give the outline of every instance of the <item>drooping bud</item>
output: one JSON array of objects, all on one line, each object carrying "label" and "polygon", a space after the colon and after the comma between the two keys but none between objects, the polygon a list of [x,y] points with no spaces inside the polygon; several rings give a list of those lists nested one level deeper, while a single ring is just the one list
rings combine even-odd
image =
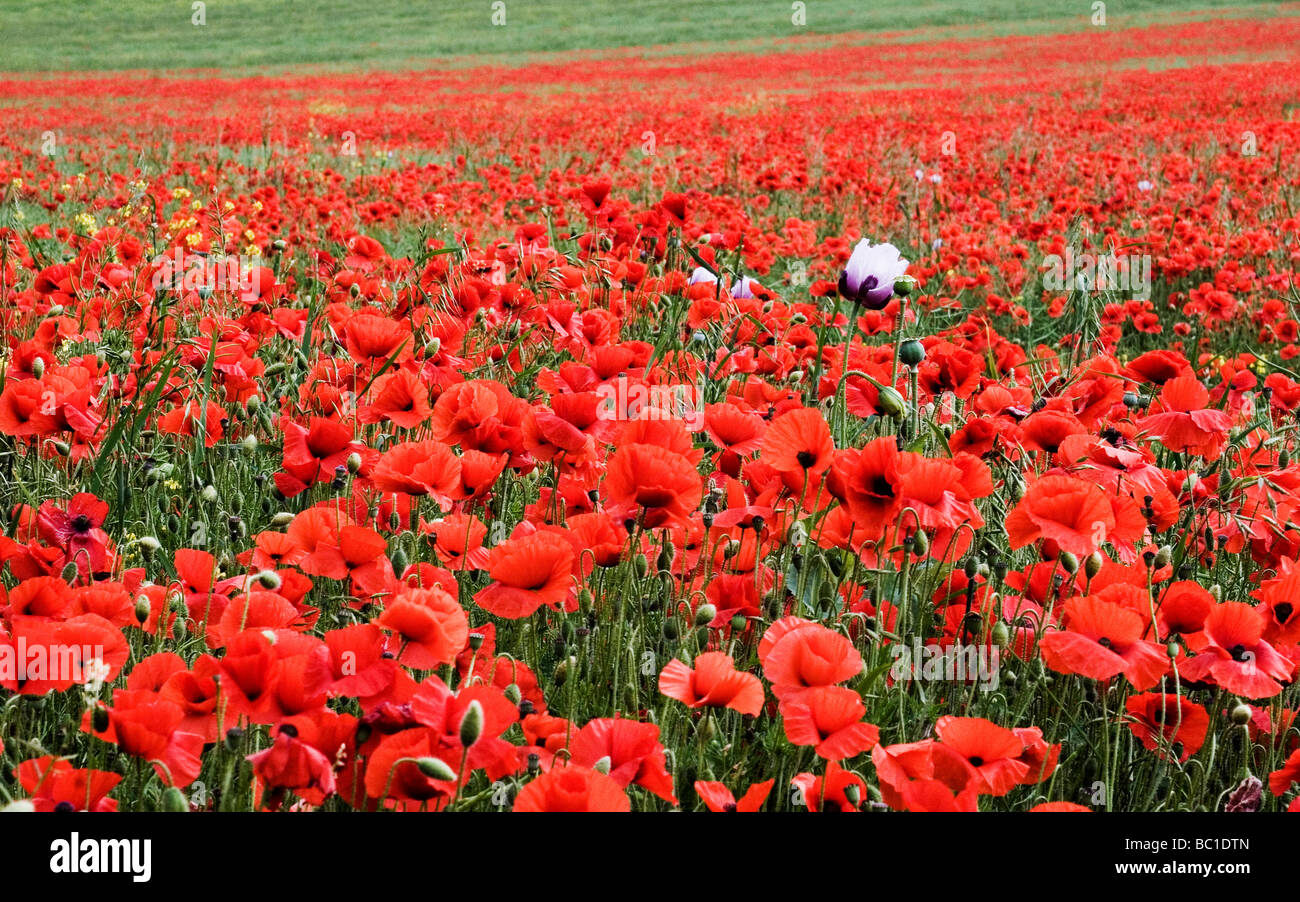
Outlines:
[{"label": "drooping bud", "polygon": [[418,769],[426,777],[444,782],[456,780],[456,773],[447,763],[436,757],[423,757],[416,760]]},{"label": "drooping bud", "polygon": [[694,621],[695,626],[706,626],[714,620],[717,616],[717,609],[713,604],[705,603],[696,609]]},{"label": "drooping bud", "polygon": [[175,786],[171,786],[164,791],[162,800],[163,804],[163,811],[173,813],[190,812],[190,807],[188,801],[181,790]]}]

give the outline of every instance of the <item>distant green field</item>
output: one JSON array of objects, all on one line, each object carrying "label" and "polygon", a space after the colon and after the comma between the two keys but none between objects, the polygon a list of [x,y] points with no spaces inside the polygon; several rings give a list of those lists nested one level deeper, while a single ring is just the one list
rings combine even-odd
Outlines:
[{"label": "distant green field", "polygon": [[[338,67],[406,68],[437,58],[489,55],[502,62],[550,51],[685,44],[717,45],[737,41],[764,44],[799,35],[914,30],[949,26],[993,33],[1019,33],[1089,27],[1092,0],[756,0],[358,0],[119,0],[0,0],[0,71],[25,72],[103,69],[241,69],[321,64]],[[1178,13],[1234,9],[1234,13],[1265,16],[1283,12],[1279,4],[1245,4],[1224,0],[1110,0],[1105,9],[1111,23],[1131,24]]]}]

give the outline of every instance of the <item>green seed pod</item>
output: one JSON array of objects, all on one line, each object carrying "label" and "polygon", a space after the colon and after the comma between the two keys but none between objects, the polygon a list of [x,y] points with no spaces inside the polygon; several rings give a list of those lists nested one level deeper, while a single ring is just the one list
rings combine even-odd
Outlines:
[{"label": "green seed pod", "polygon": [[700,627],[706,626],[714,620],[717,616],[717,608],[712,604],[706,603],[699,606],[696,611],[694,620],[695,626]]},{"label": "green seed pod", "polygon": [[902,364],[910,368],[914,368],[924,361],[926,355],[924,347],[919,341],[913,340],[909,340],[901,343],[899,350],[899,359]]},{"label": "green seed pod", "polygon": [[636,555],[633,559],[633,563],[636,574],[638,578],[644,578],[647,574],[649,570],[649,563],[644,555]]}]

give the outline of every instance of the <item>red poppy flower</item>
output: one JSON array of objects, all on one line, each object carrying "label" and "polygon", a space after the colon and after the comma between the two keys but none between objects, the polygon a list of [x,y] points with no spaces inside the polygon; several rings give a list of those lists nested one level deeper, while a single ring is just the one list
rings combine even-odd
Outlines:
[{"label": "red poppy flower", "polygon": [[400,643],[397,661],[415,669],[429,670],[454,661],[457,655],[469,641],[469,625],[467,616],[456,600],[437,586],[424,589],[407,589],[389,599],[382,614],[374,621],[375,625],[392,632]]},{"label": "red poppy flower", "polygon": [[1209,392],[1194,375],[1172,378],[1164,384],[1159,397],[1159,411],[1138,421],[1139,428],[1158,439],[1171,450],[1213,458],[1218,455],[1226,442],[1233,418],[1225,411],[1209,408]]},{"label": "red poppy flower", "polygon": [[726,707],[747,715],[756,716],[762,708],[764,697],[761,683],[757,677],[736,669],[731,656],[720,652],[706,652],[696,656],[693,668],[676,659],[671,660],[659,674],[659,690],[664,695],[682,702],[691,708],[712,707]]},{"label": "red poppy flower", "polygon": [[1102,681],[1121,673],[1140,691],[1153,687],[1169,669],[1170,663],[1165,648],[1142,638],[1147,629],[1143,618],[1134,612],[1117,604],[1090,597],[1074,597],[1065,604],[1065,629],[1048,631],[1039,643],[1044,663],[1057,672],[1075,674]]},{"label": "red poppy flower", "polygon": [[828,760],[843,760],[865,752],[879,742],[879,731],[876,726],[862,721],[865,709],[860,696],[850,689],[837,686],[821,686],[807,689],[781,701],[780,710],[787,739],[794,745],[813,747],[817,755]]},{"label": "red poppy flower", "polygon": [[685,525],[700,503],[703,486],[702,480],[692,463],[682,455],[657,445],[635,443],[620,446],[610,457],[605,478],[601,488],[611,516],[628,519],[639,518],[646,528]]},{"label": "red poppy flower", "polygon": [[582,767],[593,767],[602,762],[608,765],[608,773],[619,786],[639,785],[672,804],[678,804],[673,791],[673,779],[666,769],[664,748],[659,741],[659,728],[656,724],[642,723],[622,718],[598,718],[590,721],[575,734],[570,742],[571,762]]},{"label": "red poppy flower", "polygon": [[1296,665],[1281,655],[1262,637],[1265,627],[1264,617],[1259,610],[1244,602],[1224,602],[1215,606],[1206,619],[1204,635],[1208,643],[1180,667],[1183,678],[1190,681],[1210,681],[1228,691],[1249,699],[1271,698],[1282,692],[1282,683],[1290,682]]},{"label": "red poppy flower", "polygon": [[539,607],[546,605],[557,609],[566,605],[574,591],[572,573],[575,554],[572,544],[565,537],[549,532],[539,532],[509,540],[493,549],[487,566],[492,582],[474,596],[476,604],[495,616],[518,619],[532,615]]},{"label": "red poppy flower", "polygon": [[118,801],[107,797],[122,779],[120,774],[90,769],[76,769],[66,760],[47,755],[21,762],[14,770],[14,775],[30,798],[36,811],[92,811],[105,812],[117,810]]},{"label": "red poppy flower", "polygon": [[773,693],[780,699],[790,698],[807,689],[838,684],[859,675],[864,666],[861,655],[847,637],[820,625],[795,618],[786,618],[769,628],[760,647],[759,653],[765,676],[772,684]]},{"label": "red poppy flower", "polygon": [[935,735],[944,747],[958,753],[976,770],[979,792],[997,796],[1005,795],[1025,780],[1029,773],[1029,765],[1020,759],[1024,751],[1024,742],[1014,732],[982,718],[943,716],[936,722]]},{"label": "red poppy flower", "polygon": [[736,812],[747,813],[760,811],[766,801],[775,782],[774,778],[751,785],[738,802],[731,791],[721,782],[709,781],[695,781],[694,788],[710,812]]},{"label": "red poppy flower", "polygon": [[599,771],[573,766],[555,768],[539,776],[526,785],[515,799],[513,810],[519,812],[627,812],[631,810],[631,803],[623,787],[609,776]]},{"label": "red poppy flower", "polygon": [[1172,747],[1178,753],[1178,760],[1184,762],[1199,751],[1206,737],[1210,722],[1208,714],[1203,707],[1179,695],[1156,693],[1129,696],[1126,702],[1126,710],[1132,719],[1126,724],[1147,749],[1157,751],[1162,757],[1166,754],[1164,750]]},{"label": "red poppy flower", "polygon": [[811,773],[802,773],[795,776],[790,783],[798,790],[807,809],[812,812],[854,812],[860,810],[860,805],[868,798],[866,782],[854,772],[845,770],[836,761],[829,761],[824,776],[817,776]]}]

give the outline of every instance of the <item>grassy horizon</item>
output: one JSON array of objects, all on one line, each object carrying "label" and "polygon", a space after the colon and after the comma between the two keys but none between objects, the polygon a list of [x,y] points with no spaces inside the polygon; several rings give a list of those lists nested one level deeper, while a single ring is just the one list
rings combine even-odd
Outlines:
[{"label": "grassy horizon", "polygon": [[[504,0],[422,6],[390,0],[373,0],[361,6],[346,0],[284,0],[268,3],[263,0],[117,0],[113,4],[86,0],[13,0],[0,6],[0,41],[5,46],[0,72],[133,71],[285,69],[307,65],[339,68],[413,68],[433,62],[469,58],[476,62],[519,62],[556,52],[631,49],[650,54],[678,49],[771,48],[791,39],[886,33],[891,41],[908,40],[907,32],[949,30],[964,36],[1041,33],[1092,28],[1093,4],[1084,0],[929,0],[881,0],[868,4],[858,0],[760,0],[744,3],[733,0],[643,0],[635,4],[610,0]],[[1195,18],[1300,15],[1300,3],[1240,3],[1233,0],[1126,0],[1106,4],[1107,28]]]}]

